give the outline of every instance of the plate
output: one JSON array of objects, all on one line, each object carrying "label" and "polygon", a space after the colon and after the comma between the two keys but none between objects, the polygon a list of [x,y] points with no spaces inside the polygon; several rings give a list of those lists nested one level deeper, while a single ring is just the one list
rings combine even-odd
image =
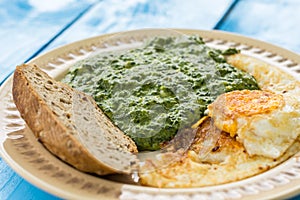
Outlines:
[{"label": "plate", "polygon": [[[40,188],[59,197],[66,199],[154,199],[229,199],[240,198],[247,199],[286,198],[300,193],[300,162],[299,153],[280,165],[266,172],[250,178],[235,182],[221,185],[197,188],[163,189],[141,186],[127,183],[120,179],[109,179],[81,172],[66,164],[50,153],[39,143],[21,118],[13,102],[11,93],[12,83],[12,75],[2,85],[0,89],[0,152],[2,157],[17,173],[28,181]],[[36,64],[53,77],[59,79],[67,70],[68,66],[77,61],[97,52],[130,48],[139,45],[144,39],[159,35],[187,34],[194,35],[200,35],[205,41],[207,45],[222,49],[230,47],[241,49],[242,53],[257,58],[282,69],[297,77],[300,73],[300,59],[299,55],[271,44],[227,32],[180,29],[144,29],[103,35],[75,42],[56,49],[31,60],[28,64]]]}]

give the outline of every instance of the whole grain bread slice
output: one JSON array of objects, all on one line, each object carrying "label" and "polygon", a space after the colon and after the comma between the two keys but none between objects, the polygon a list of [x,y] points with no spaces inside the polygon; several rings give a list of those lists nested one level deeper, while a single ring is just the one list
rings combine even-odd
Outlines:
[{"label": "whole grain bread slice", "polygon": [[13,98],[17,108],[29,127],[41,143],[51,152],[62,160],[82,171],[103,175],[115,173],[130,173],[132,165],[136,163],[136,156],[137,148],[134,142],[112,123],[102,111],[97,106],[94,100],[89,96],[73,89],[67,85],[53,79],[46,73],[36,66],[25,64],[17,67],[14,73],[13,86]]}]

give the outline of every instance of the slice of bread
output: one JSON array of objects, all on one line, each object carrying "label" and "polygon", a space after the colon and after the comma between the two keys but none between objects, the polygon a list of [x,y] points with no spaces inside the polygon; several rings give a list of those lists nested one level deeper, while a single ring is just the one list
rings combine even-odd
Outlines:
[{"label": "slice of bread", "polygon": [[51,152],[62,160],[82,171],[103,175],[115,173],[130,173],[132,165],[137,163],[136,156],[137,148],[134,142],[112,123],[102,111],[97,106],[94,100],[89,96],[73,89],[65,84],[55,80],[36,66],[24,64],[16,68],[13,81],[13,98],[17,108],[29,127],[41,143]]}]

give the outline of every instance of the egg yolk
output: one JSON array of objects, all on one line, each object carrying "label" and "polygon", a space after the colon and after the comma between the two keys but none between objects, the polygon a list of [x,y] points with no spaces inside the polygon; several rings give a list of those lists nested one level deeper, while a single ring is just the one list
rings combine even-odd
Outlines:
[{"label": "egg yolk", "polygon": [[255,115],[266,113],[270,112],[279,108],[284,105],[284,100],[282,95],[276,94],[272,92],[259,90],[241,90],[237,91],[234,91],[220,95],[213,103],[208,106],[209,116],[213,118],[217,127],[222,130],[228,132],[232,136],[236,135],[237,125],[237,118],[242,117],[249,117]]}]

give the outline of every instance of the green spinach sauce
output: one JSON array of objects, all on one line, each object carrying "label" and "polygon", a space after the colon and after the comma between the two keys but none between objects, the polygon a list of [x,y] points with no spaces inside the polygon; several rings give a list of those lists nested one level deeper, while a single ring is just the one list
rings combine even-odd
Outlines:
[{"label": "green spinach sauce", "polygon": [[72,66],[68,74],[62,80],[75,88],[92,96],[103,111],[122,131],[134,140],[140,150],[156,150],[161,148],[161,144],[172,139],[179,129],[189,127],[204,115],[208,104],[212,103],[218,95],[234,90],[249,89],[259,89],[256,80],[250,75],[226,63],[226,55],[238,53],[236,49],[228,49],[224,51],[214,49],[206,46],[200,37],[193,36],[188,38],[180,37],[159,37],[147,42],[143,47],[125,51],[104,53],[89,58],[79,62]]}]

